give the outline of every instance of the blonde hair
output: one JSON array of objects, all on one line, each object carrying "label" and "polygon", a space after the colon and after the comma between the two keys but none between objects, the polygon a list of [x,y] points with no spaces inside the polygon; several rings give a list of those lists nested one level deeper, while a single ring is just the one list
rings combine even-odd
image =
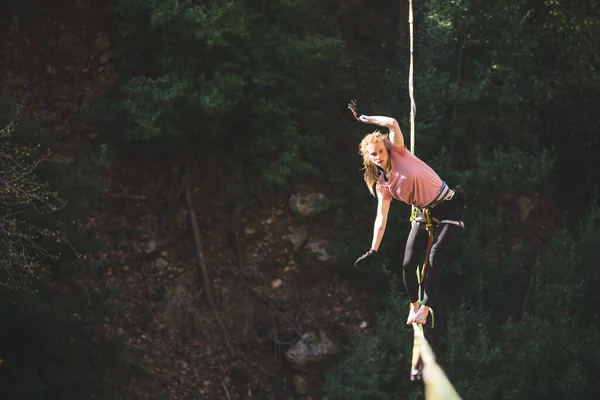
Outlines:
[{"label": "blonde hair", "polygon": [[374,185],[377,181],[379,177],[379,173],[375,164],[370,160],[367,148],[370,144],[383,143],[389,154],[391,144],[388,135],[377,130],[366,135],[361,141],[359,145],[359,154],[361,154],[363,158],[364,172],[364,180],[369,190],[373,196],[375,196]]}]

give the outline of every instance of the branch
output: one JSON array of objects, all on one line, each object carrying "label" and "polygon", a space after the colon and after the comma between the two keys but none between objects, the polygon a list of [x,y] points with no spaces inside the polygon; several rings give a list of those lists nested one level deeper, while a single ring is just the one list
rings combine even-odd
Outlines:
[{"label": "branch", "polygon": [[202,242],[198,225],[196,212],[193,203],[191,187],[191,178],[189,174],[184,177],[184,181],[187,205],[190,219],[195,239],[196,249],[199,271],[202,277],[203,284],[208,302],[221,330],[223,338],[232,357],[234,357],[238,354],[231,344],[230,336],[224,323],[218,311],[212,290],[206,266],[204,259]]},{"label": "branch", "polygon": [[138,200],[145,200],[148,198],[144,195],[140,195],[130,194],[123,192],[124,193],[111,192],[107,192],[103,194],[103,195],[110,198],[127,199]]},{"label": "branch", "polygon": [[535,284],[536,279],[537,267],[539,260],[540,255],[539,253],[539,249],[536,250],[535,258],[531,269],[530,274],[529,280],[523,301],[522,310],[522,318],[525,319],[527,318],[528,313],[527,313],[530,306],[530,295],[533,288]]},{"label": "branch", "polygon": [[231,397],[228,390],[224,380],[222,379],[224,378],[220,378],[220,382],[223,389],[227,398],[227,400],[231,400]]}]

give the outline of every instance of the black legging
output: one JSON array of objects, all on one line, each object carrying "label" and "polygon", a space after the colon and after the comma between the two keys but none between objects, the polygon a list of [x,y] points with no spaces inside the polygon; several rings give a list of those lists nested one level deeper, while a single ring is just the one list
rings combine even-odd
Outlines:
[{"label": "black legging", "polygon": [[[461,230],[461,228],[453,224],[444,224],[437,225],[434,237],[432,247],[430,252],[424,285],[423,304],[432,308],[436,305],[438,289],[441,279],[441,267],[445,261],[445,257],[450,246]],[[428,236],[428,232],[416,222],[413,222],[406,244],[403,266],[403,279],[411,304],[419,300],[419,291],[418,282],[416,271],[417,266],[422,263],[422,258],[427,248]]]}]

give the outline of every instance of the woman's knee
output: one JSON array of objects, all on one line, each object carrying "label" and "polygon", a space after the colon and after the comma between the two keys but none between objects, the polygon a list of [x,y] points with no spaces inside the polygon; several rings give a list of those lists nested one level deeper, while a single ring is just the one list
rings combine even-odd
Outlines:
[{"label": "woman's knee", "polygon": [[415,268],[420,261],[421,256],[424,254],[424,249],[410,249],[410,251],[405,252],[404,258],[402,263],[402,267],[403,271],[412,270]]},{"label": "woman's knee", "polygon": [[404,257],[402,264],[403,270],[415,268],[420,258],[424,253],[427,246],[428,235],[426,231],[422,229],[415,223],[413,223],[405,247]]},{"label": "woman's knee", "polygon": [[434,244],[431,249],[429,256],[429,264],[430,268],[435,268],[440,265],[443,264],[444,260],[444,256],[443,252],[438,251],[439,249]]},{"label": "woman's knee", "polygon": [[437,238],[436,242],[432,246],[430,250],[429,258],[429,262],[432,266],[441,265],[445,261],[445,257],[452,243],[455,239],[458,234],[461,230],[458,226],[445,224],[441,233]]}]

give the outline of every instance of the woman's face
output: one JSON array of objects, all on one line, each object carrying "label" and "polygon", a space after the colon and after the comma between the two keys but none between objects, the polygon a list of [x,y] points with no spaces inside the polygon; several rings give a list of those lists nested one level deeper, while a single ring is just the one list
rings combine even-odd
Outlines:
[{"label": "woman's face", "polygon": [[383,142],[376,142],[368,145],[367,144],[366,151],[370,161],[376,165],[385,168],[388,160],[388,152]]}]

